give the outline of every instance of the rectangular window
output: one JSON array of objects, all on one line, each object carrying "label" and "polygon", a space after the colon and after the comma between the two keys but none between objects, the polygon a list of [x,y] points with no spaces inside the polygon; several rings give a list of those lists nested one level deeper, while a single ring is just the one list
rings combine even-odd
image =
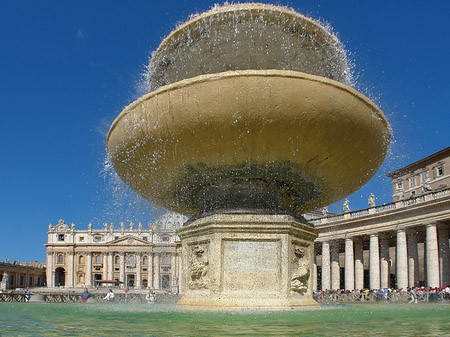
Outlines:
[{"label": "rectangular window", "polygon": [[58,241],[64,241],[64,234],[58,234]]},{"label": "rectangular window", "polygon": [[412,188],[410,187],[415,187],[416,185],[416,177],[414,176],[415,177],[410,177],[409,180],[409,187]]},{"label": "rectangular window", "polygon": [[402,190],[403,186],[403,183],[402,182],[398,182],[397,185],[397,190]]},{"label": "rectangular window", "polygon": [[445,172],[444,169],[444,165],[440,165],[440,166],[434,168],[433,171],[434,178],[438,178],[439,177],[444,176]]},{"label": "rectangular window", "polygon": [[26,285],[24,283],[24,276],[20,276],[20,285],[22,286]]},{"label": "rectangular window", "polygon": [[79,236],[79,241],[82,242],[84,242],[84,238],[82,235],[80,238]]},{"label": "rectangular window", "polygon": [[421,175],[422,183],[427,182],[429,179],[429,172],[427,171],[423,172]]}]

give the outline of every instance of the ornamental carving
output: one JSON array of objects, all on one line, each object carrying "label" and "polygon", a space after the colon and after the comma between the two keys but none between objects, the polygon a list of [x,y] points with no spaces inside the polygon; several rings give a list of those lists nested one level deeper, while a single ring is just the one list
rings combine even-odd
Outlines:
[{"label": "ornamental carving", "polygon": [[308,288],[308,283],[310,275],[310,267],[308,262],[307,253],[307,248],[305,247],[296,246],[294,249],[294,257],[292,261],[292,266],[291,289],[293,291],[302,294],[306,292]]},{"label": "ornamental carving", "polygon": [[209,284],[209,279],[207,275],[209,262],[207,258],[206,250],[207,248],[206,244],[199,244],[191,247],[189,254],[191,263],[190,270],[191,271],[189,285],[189,289],[203,289],[208,288]]}]

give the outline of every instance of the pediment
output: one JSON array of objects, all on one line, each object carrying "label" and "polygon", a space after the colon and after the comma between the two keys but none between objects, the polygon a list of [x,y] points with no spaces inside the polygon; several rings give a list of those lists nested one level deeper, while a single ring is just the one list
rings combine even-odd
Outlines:
[{"label": "pediment", "polygon": [[128,236],[122,237],[120,238],[109,242],[108,245],[128,246],[130,245],[137,246],[147,246],[151,245],[151,243],[140,238],[130,235],[126,235]]}]

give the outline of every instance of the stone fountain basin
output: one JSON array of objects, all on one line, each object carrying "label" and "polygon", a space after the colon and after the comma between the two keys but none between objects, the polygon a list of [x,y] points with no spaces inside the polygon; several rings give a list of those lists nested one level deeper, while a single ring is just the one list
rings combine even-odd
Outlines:
[{"label": "stone fountain basin", "polygon": [[148,79],[152,90],[184,79],[206,74],[211,74],[234,70],[259,69],[278,69],[299,71],[328,78],[346,83],[348,74],[348,67],[346,55],[342,45],[337,38],[317,22],[285,7],[256,3],[244,3],[219,7],[194,17],[171,32],[161,43],[153,54],[150,62]]},{"label": "stone fountain basin", "polygon": [[[114,168],[124,182],[149,201],[171,210],[188,215],[194,215],[219,208],[239,208],[240,201],[252,208],[273,208],[279,211],[303,213],[331,204],[356,191],[374,175],[384,159],[390,140],[390,126],[380,109],[366,97],[342,83],[325,78],[294,71],[272,70],[240,70],[199,76],[174,83],[143,96],[125,108],[112,124],[107,140],[107,149]],[[222,199],[232,199],[231,205],[221,204]]]}]

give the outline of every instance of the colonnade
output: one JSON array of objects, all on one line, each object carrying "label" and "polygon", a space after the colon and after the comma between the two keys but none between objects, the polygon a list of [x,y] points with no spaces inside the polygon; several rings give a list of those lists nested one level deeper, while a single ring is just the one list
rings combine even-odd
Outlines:
[{"label": "colonnade", "polygon": [[[416,286],[420,283],[426,286],[435,287],[450,285],[449,224],[442,224],[430,223],[423,226],[411,228],[398,228],[394,231],[373,233],[362,235],[348,235],[344,238],[319,238],[316,242],[316,249],[321,257],[321,280],[314,280],[313,284],[317,291],[317,284],[321,283],[321,290],[341,289],[341,267],[344,267],[344,289],[349,290],[368,288],[373,289],[387,288],[389,287],[398,289]],[[423,249],[420,255],[424,258],[419,259],[418,243]],[[365,282],[364,271],[368,269],[368,282]],[[391,284],[391,274],[395,275],[395,284]],[[366,264],[363,259],[366,251]],[[343,259],[340,259],[340,253],[343,253]],[[317,269],[312,274],[317,275]]]}]

